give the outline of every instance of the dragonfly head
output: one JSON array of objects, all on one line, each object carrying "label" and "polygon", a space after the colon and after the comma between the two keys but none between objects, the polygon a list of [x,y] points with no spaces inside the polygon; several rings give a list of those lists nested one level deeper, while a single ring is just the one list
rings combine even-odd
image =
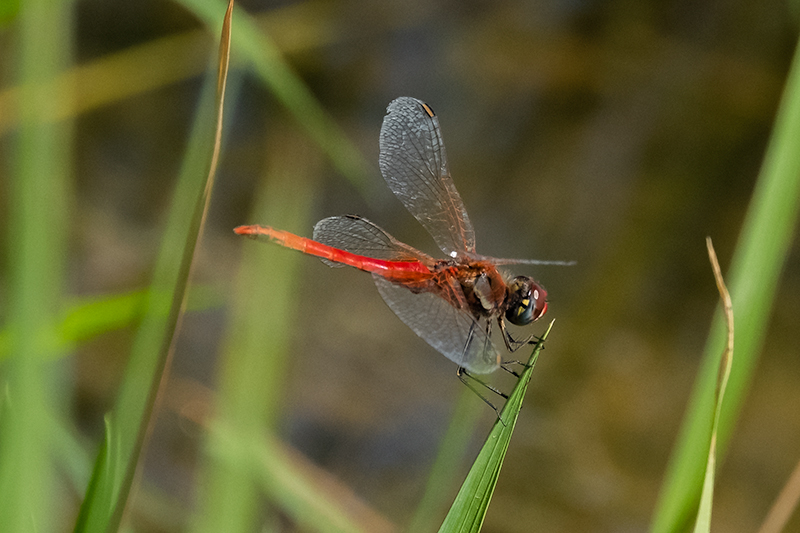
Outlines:
[{"label": "dragonfly head", "polygon": [[546,292],[539,284],[529,277],[525,276],[518,276],[511,281],[508,285],[508,291],[506,311],[506,319],[513,324],[523,326],[531,323],[544,315],[547,309]]}]

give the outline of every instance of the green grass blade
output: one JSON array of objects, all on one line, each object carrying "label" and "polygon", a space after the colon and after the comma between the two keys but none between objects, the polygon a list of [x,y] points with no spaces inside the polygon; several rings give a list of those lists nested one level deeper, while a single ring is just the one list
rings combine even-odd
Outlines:
[{"label": "green grass blade", "polygon": [[[237,10],[234,19],[237,30],[233,37],[233,46],[237,54],[241,54],[251,63],[256,74],[291,113],[308,134],[320,147],[340,173],[344,176],[358,189],[362,191],[366,188],[366,177],[370,167],[357,149],[346,137],[339,126],[335,123],[303,81],[284,59],[279,48],[272,41],[267,34],[260,29],[254,19],[242,10]],[[213,23],[220,8],[219,0],[179,0],[182,4],[208,23]]]},{"label": "green grass blade", "polygon": [[[84,503],[80,509],[74,531],[105,531],[105,523],[99,522],[96,518],[92,518],[93,522],[90,523],[90,517],[98,513],[95,502],[102,501],[110,503],[112,499],[108,495],[116,492],[115,488],[118,483],[109,473],[116,473],[122,470],[119,465],[110,465],[112,457],[121,457],[120,453],[112,454],[110,450],[114,448],[118,438],[112,431],[111,415],[105,417],[105,430],[104,437],[97,455],[84,499]],[[111,514],[111,509],[103,509],[107,515]]]},{"label": "green grass blade", "polygon": [[[718,435],[719,455],[723,455],[753,376],[758,355],[766,333],[769,316],[782,268],[787,256],[797,219],[800,202],[800,150],[797,143],[800,138],[800,54],[796,50],[765,158],[728,276],[733,308],[738,324],[735,334],[737,357],[733,364],[721,415]],[[715,315],[701,365],[684,422],[665,477],[652,525],[653,533],[680,531],[686,528],[697,506],[702,486],[712,421],[713,403],[720,357],[726,343],[726,329],[723,314],[719,310]]]},{"label": "green grass blade", "polygon": [[723,279],[716,255],[710,238],[706,239],[709,256],[720,296],[722,309],[725,317],[727,333],[727,342],[721,358],[716,392],[714,402],[714,416],[711,433],[711,439],[707,459],[699,507],[695,523],[694,533],[709,533],[711,526],[711,515],[713,500],[715,472],[717,453],[717,435],[724,397],[732,366],[734,341],[734,320],[731,300]]},{"label": "green grass blade", "polygon": [[[75,531],[99,532],[118,529],[133,479],[137,462],[146,434],[159,385],[168,361],[176,334],[195,247],[199,239],[209,200],[219,152],[222,120],[222,106],[228,61],[227,24],[223,29],[218,74],[207,81],[199,115],[195,125],[170,214],[167,230],[156,267],[146,314],[135,342],[116,405],[108,420],[107,432],[90,483],[90,490],[84,500]],[[166,317],[158,302],[162,295],[171,295],[171,305]]]},{"label": "green grass blade", "polygon": [[[66,346],[84,342],[105,333],[134,325],[143,315],[146,303],[162,308],[161,315],[167,315],[171,301],[164,297],[161,302],[155,301],[155,295],[150,295],[147,289],[127,292],[83,299],[70,305],[63,314],[58,331],[60,342]],[[223,297],[216,288],[210,285],[199,285],[192,288],[188,295],[186,311],[201,311],[222,305]],[[2,345],[3,333],[0,331],[0,360],[3,356]]]},{"label": "green grass blade", "polygon": [[305,461],[290,449],[284,446],[276,439],[268,437],[263,439],[255,450],[253,469],[264,492],[284,510],[302,529],[324,533],[390,533],[396,531],[394,525],[363,504],[358,498],[326,473],[318,469],[309,461]]},{"label": "green grass blade", "polygon": [[774,502],[757,533],[780,533],[786,530],[786,526],[789,521],[796,510],[800,501],[800,461],[795,466],[789,478]]},{"label": "green grass blade", "polygon": [[483,447],[468,474],[438,533],[476,533],[480,531],[499,476],[502,465],[536,361],[553,324],[552,322],[535,348],[517,384],[508,399],[500,415],[502,421],[496,421]]},{"label": "green grass blade", "polygon": [[54,446],[47,429],[48,422],[61,416],[69,389],[61,380],[66,373],[52,365],[58,351],[56,326],[61,303],[67,236],[67,206],[70,196],[70,170],[73,123],[48,120],[49,112],[59,97],[52,82],[71,60],[73,24],[72,1],[31,0],[21,5],[11,41],[16,40],[15,68],[21,90],[16,111],[20,118],[9,169],[8,198],[3,202],[8,208],[8,263],[9,280],[7,308],[10,357],[4,363],[0,377],[0,507],[0,529],[10,532],[50,531],[55,528],[55,483]]},{"label": "green grass blade", "polygon": [[[231,239],[239,239],[243,249],[243,259],[237,281],[237,291],[220,363],[220,381],[216,412],[218,421],[213,424],[228,428],[240,435],[261,436],[265,429],[274,427],[280,417],[290,337],[296,306],[296,295],[302,263],[309,260],[296,252],[238,237],[231,232]],[[271,132],[266,148],[269,165],[250,220],[277,220],[288,229],[309,227],[315,180],[323,159],[314,155],[315,149],[297,132],[286,129]],[[209,455],[202,474],[199,512],[194,522],[194,531],[253,531],[256,517],[263,513],[262,494],[250,470],[236,468]],[[220,439],[228,437],[212,431],[208,435],[207,450],[218,448]]]},{"label": "green grass blade", "polygon": [[[149,292],[145,289],[128,292],[82,298],[69,304],[59,317],[57,331],[57,345],[63,349],[52,353],[52,357],[60,357],[75,344],[85,342],[105,333],[134,325],[143,315]],[[188,296],[187,311],[199,311],[221,306],[223,298],[215,288],[209,285],[203,285],[192,288]],[[11,349],[11,332],[6,328],[0,331],[0,362],[8,357]],[[167,315],[170,302],[168,298],[162,298],[163,314]]]},{"label": "green grass blade", "polygon": [[475,393],[464,386],[453,415],[440,445],[428,479],[423,497],[406,529],[410,532],[423,531],[432,531],[440,520],[455,484],[457,473],[476,428],[476,424],[486,406],[476,398]]},{"label": "green grass blade", "polygon": [[[239,470],[255,481],[263,493],[280,507],[285,514],[304,531],[313,531],[321,533],[394,533],[396,527],[366,505],[346,487],[326,472],[269,434],[259,435],[252,431],[242,434],[218,421],[209,430],[215,434],[210,440],[209,455],[232,470]],[[223,530],[227,533],[231,530],[226,525]]]}]

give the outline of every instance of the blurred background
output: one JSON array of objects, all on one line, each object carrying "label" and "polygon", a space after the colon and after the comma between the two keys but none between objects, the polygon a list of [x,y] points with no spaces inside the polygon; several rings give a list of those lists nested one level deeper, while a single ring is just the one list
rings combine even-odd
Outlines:
[{"label": "blurred background", "polygon": [[[334,161],[234,48],[222,161],[192,283],[204,295],[184,319],[169,381],[128,515],[135,531],[181,531],[200,500],[204,417],[213,412],[238,323],[262,324],[267,338],[281,316],[281,379],[265,383],[271,399],[266,418],[280,437],[384,518],[404,527],[422,495],[437,446],[459,401],[468,403],[478,421],[460,468],[462,478],[495,418],[477,398],[464,399],[455,366],[414,335],[383,303],[368,275],[349,269],[331,269],[313,258],[235,237],[231,228],[243,224],[268,224],[310,237],[314,222],[330,215],[359,213],[415,247],[437,255],[434,242],[385,187],[378,168],[378,135],[387,104],[400,95],[419,97],[438,112],[452,173],[475,227],[479,252],[494,256],[578,261],[576,266],[513,269],[537,278],[550,293],[549,319],[557,320],[535,372],[483,530],[490,532],[561,531],[640,532],[648,527],[718,299],[703,240],[712,236],[725,273],[752,193],[798,34],[798,2],[468,1],[363,2],[358,0],[290,2],[249,0],[236,4],[253,15],[355,151]],[[75,1],[74,65],[79,69],[68,233],[65,290],[72,297],[110,295],[145,288],[150,281],[203,83],[219,39],[181,4],[152,0],[133,2]],[[725,461],[720,463],[713,522],[717,531],[754,531],[798,460],[800,384],[797,317],[800,312],[800,260],[796,244],[786,266],[755,379]],[[112,408],[136,330],[134,322],[81,343],[67,357],[69,414],[91,460],[103,433],[103,415]],[[1,103],[7,106],[14,87],[15,18],[9,14],[0,30]],[[254,281],[241,286],[240,260],[253,247],[271,248]],[[0,154],[6,160],[13,149],[14,117],[0,114]],[[266,291],[267,306],[243,311],[255,291]],[[275,531],[295,531],[290,519],[277,519]],[[460,477],[443,499],[454,497]],[[77,509],[79,494],[64,507]]]}]

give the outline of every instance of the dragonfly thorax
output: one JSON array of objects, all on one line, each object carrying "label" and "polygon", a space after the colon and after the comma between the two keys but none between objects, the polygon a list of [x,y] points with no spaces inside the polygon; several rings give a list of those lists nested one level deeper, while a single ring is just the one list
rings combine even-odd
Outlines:
[{"label": "dragonfly thorax", "polygon": [[445,269],[448,275],[453,277],[460,285],[465,305],[476,318],[482,316],[493,316],[504,312],[507,289],[502,276],[493,265],[480,261],[466,261]]}]

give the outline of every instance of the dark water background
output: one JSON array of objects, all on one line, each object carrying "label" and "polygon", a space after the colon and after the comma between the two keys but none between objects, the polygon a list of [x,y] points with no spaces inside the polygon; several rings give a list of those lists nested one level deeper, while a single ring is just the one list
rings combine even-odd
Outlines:
[{"label": "dark water background", "polygon": [[[725,272],[747,209],[797,35],[798,2],[467,1],[353,2],[241,2],[241,7],[271,19],[289,61],[372,166],[366,189],[353,188],[322,155],[312,184],[300,184],[314,200],[307,230],[289,228],[310,237],[312,221],[335,214],[360,213],[411,244],[434,254],[434,244],[384,187],[377,167],[378,135],[386,104],[399,95],[415,96],[428,102],[439,115],[453,175],[477,231],[478,251],[495,256],[577,260],[577,266],[527,269],[548,288],[555,327],[539,363],[487,519],[485,531],[642,531],[648,524],[698,364],[717,297],[703,239],[712,235]],[[402,525],[420,497],[431,459],[460,391],[453,365],[416,338],[384,305],[367,275],[354,271],[330,270],[309,257],[302,265],[281,430],[285,438],[392,520]],[[202,80],[200,72],[85,112],[78,117],[75,202],[68,291],[83,295],[135,289],[148,283]],[[798,458],[800,383],[797,317],[800,310],[800,268],[796,244],[786,266],[755,381],[718,479],[714,522],[716,531],[754,531]],[[280,226],[281,220],[248,220],[253,192],[278,135],[303,135],[296,123],[252,75],[244,74],[238,100],[227,115],[231,121],[197,277],[223,290],[231,287],[241,247],[256,245],[233,236],[232,226],[258,222]],[[77,3],[77,61],[88,62],[156,38],[200,27],[188,12],[169,2],[112,2],[94,0]],[[88,437],[99,440],[103,413],[111,406],[133,333],[130,329],[94,340],[77,352],[74,415]],[[200,434],[185,427],[174,413],[165,412],[147,456],[141,494],[168,494],[190,507]],[[215,388],[216,350],[228,316],[224,306],[187,316],[172,380]],[[486,409],[472,454],[494,418]],[[196,51],[202,63],[215,45],[210,35]],[[152,531],[172,530],[162,523]]]}]

